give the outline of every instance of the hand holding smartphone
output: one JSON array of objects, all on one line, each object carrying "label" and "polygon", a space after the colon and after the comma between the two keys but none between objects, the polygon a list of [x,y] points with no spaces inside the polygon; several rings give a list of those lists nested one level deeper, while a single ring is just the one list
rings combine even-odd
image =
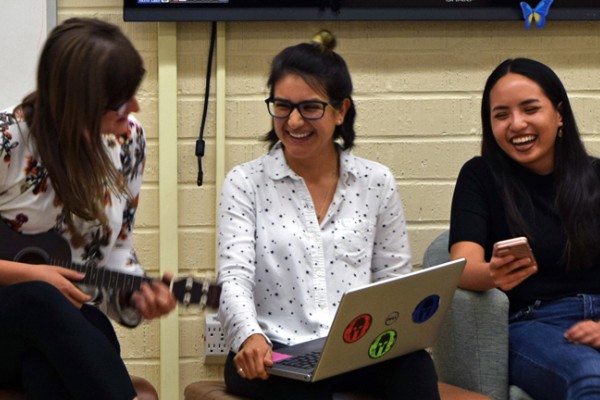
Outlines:
[{"label": "hand holding smartphone", "polygon": [[526,237],[519,237],[500,241],[494,244],[494,253],[498,256],[503,257],[507,255],[513,255],[515,259],[526,258],[530,258],[532,265],[537,264],[532,251],[529,245]]}]

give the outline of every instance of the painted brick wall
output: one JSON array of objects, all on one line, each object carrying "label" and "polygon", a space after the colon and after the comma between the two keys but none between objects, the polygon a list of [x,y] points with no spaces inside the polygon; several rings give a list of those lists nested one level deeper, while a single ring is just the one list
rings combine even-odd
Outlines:
[{"label": "painted brick wall", "polygon": [[[264,146],[256,139],[267,131],[270,123],[263,101],[267,94],[265,83],[270,60],[283,47],[307,40],[321,28],[329,28],[338,38],[338,52],[345,57],[354,79],[359,139],[355,153],[388,164],[396,176],[407,215],[415,265],[420,263],[427,244],[448,225],[449,209],[454,181],[461,165],[478,152],[480,95],[487,74],[506,57],[527,56],[548,63],[561,77],[570,93],[580,128],[587,144],[594,154],[600,154],[600,22],[559,22],[550,20],[545,28],[526,31],[521,22],[278,22],[226,23],[226,171],[238,163],[257,157],[264,152]],[[215,114],[213,85],[206,128],[205,184],[201,189],[195,185],[197,162],[193,152],[203,105],[204,82],[210,23],[177,24],[178,80],[178,125],[165,134],[177,134],[179,150],[178,170],[179,190],[179,266],[172,266],[175,273],[214,274],[215,244]],[[94,16],[121,25],[143,55],[149,73],[138,95],[143,111],[139,115],[149,135],[149,154],[135,240],[141,261],[151,273],[157,273],[159,250],[158,226],[157,65],[157,23],[123,23],[121,0],[58,0],[59,20],[74,16]],[[203,364],[203,316],[191,310],[180,310],[180,392],[191,381],[221,377],[221,368]],[[145,376],[158,386],[160,372],[158,322],[150,322],[134,330],[118,329],[128,367],[132,373]]]}]

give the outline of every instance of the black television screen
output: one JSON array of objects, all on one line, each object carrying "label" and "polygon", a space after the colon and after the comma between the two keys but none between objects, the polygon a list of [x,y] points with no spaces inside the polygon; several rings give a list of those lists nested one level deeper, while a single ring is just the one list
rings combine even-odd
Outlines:
[{"label": "black television screen", "polygon": [[[124,20],[129,21],[250,21],[305,20],[515,20],[524,18],[519,0],[289,0],[285,1],[277,0],[124,0]],[[550,7],[548,17],[554,20],[600,20],[600,0],[554,0]],[[525,0],[534,10],[542,3],[548,4],[552,0]]]}]

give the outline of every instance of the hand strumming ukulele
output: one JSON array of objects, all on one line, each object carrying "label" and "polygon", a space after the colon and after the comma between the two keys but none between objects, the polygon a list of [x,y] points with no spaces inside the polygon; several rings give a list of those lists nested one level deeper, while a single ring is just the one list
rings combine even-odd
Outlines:
[{"label": "hand strumming ukulele", "polygon": [[[4,223],[0,222],[0,259],[31,264],[44,264],[62,267],[85,273],[84,279],[76,282],[101,288],[122,289],[129,292],[138,291],[143,282],[151,283],[155,278],[130,274],[99,267],[93,262],[81,264],[72,262],[70,246],[64,238],[55,232],[50,232],[32,235],[25,235],[13,230]],[[221,288],[207,279],[201,282],[191,277],[174,278],[170,284],[172,292],[177,300],[184,305],[197,304],[203,309],[207,307],[218,308]]]}]

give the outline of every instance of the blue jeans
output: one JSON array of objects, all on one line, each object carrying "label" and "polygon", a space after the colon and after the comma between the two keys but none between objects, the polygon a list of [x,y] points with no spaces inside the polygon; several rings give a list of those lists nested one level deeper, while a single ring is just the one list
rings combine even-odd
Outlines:
[{"label": "blue jeans", "polygon": [[585,320],[600,320],[600,295],[577,295],[552,301],[537,301],[532,305],[510,316],[509,335],[509,367],[510,383],[519,386],[535,399],[550,400],[554,399],[567,400],[600,399],[600,352],[592,347],[570,343],[564,337],[564,333],[576,323]]}]

